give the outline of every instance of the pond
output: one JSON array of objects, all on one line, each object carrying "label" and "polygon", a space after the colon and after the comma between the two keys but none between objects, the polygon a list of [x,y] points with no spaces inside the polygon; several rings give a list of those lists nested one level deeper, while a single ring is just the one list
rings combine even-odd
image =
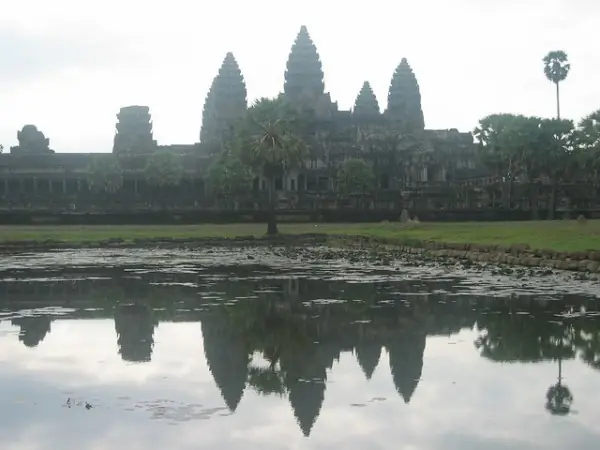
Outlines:
[{"label": "pond", "polygon": [[493,270],[470,271],[460,266],[410,260],[385,261],[366,251],[339,251],[323,248],[216,248],[199,251],[137,250],[122,251],[90,250],[4,256],[0,268],[0,446],[3,450],[106,449],[286,449],[290,448],[405,449],[596,449],[600,438],[600,291],[597,282],[558,272],[541,276],[506,275]]}]

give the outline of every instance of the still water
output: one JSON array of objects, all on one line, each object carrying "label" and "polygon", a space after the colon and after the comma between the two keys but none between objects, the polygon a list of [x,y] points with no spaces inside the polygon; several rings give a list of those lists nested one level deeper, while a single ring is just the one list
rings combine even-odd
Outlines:
[{"label": "still water", "polygon": [[300,252],[216,249],[193,253],[157,253],[63,252],[5,258],[0,269],[0,446],[1,450],[110,449],[321,449],[338,447],[351,449],[598,449],[600,440],[600,307],[597,284],[554,276],[528,279],[461,272],[458,268],[394,263],[386,268],[352,257],[328,254],[325,260]]}]

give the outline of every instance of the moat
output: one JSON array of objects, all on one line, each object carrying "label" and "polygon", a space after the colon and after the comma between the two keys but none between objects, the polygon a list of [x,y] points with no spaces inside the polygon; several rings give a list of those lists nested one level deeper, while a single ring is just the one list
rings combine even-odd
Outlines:
[{"label": "moat", "polygon": [[6,450],[111,448],[116,449],[274,448],[427,449],[597,449],[600,384],[600,283],[565,273],[501,272],[419,260],[383,261],[372,250],[352,251],[323,248],[220,248],[197,250],[86,250],[7,255],[0,262],[0,446]]}]

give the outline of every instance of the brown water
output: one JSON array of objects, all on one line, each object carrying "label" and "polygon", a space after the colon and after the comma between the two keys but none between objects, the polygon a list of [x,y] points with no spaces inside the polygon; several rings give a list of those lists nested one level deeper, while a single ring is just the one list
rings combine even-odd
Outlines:
[{"label": "brown water", "polygon": [[201,252],[135,251],[125,252],[85,251],[12,256],[2,259],[0,279],[0,450],[108,449],[286,449],[290,448],[407,449],[597,449],[600,441],[600,289],[596,281],[580,280],[564,273],[505,276],[489,270],[470,272],[456,266],[400,260],[377,266],[377,256],[317,249],[208,249]]}]

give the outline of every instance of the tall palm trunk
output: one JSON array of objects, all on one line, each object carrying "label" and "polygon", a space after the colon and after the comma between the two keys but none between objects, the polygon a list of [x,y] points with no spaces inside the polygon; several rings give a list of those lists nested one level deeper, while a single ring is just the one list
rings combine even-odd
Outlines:
[{"label": "tall palm trunk", "polygon": [[560,97],[559,84],[560,83],[556,82],[556,94],[557,112],[557,118],[559,121],[561,117],[560,112]]},{"label": "tall palm trunk", "polygon": [[275,177],[269,177],[268,182],[269,189],[268,190],[268,201],[269,203],[268,208],[268,212],[267,235],[272,236],[278,234],[278,230],[276,218],[276,198],[275,181]]}]

